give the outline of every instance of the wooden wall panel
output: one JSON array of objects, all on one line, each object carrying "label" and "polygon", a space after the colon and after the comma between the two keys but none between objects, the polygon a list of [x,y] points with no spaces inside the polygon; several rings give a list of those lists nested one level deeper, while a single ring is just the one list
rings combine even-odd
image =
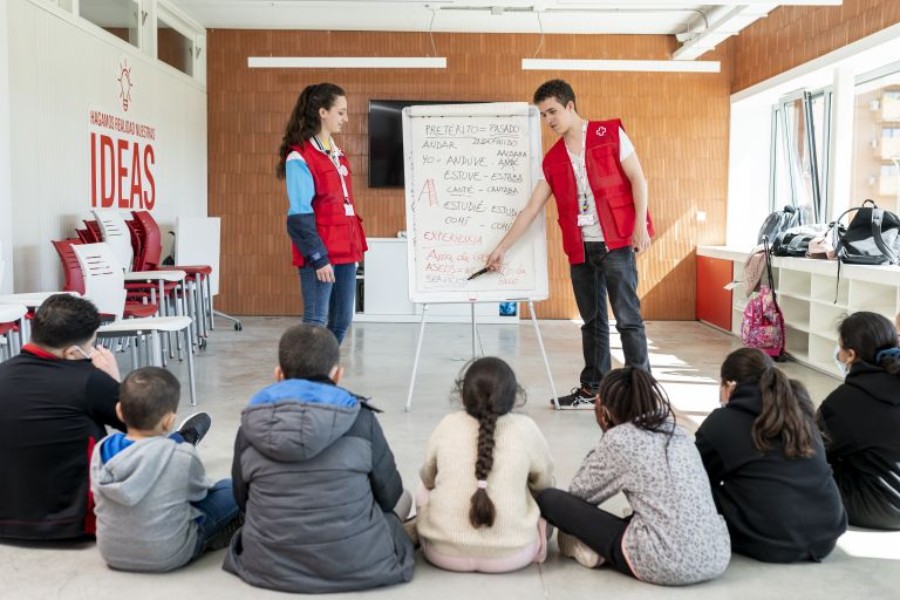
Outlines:
[{"label": "wooden wall panel", "polygon": [[[286,202],[283,183],[274,177],[276,153],[289,112],[304,85],[332,80],[346,89],[351,120],[337,141],[349,153],[356,197],[369,237],[393,236],[404,228],[403,190],[367,189],[367,112],[369,99],[410,99],[499,101],[530,101],[535,88],[546,80],[561,75],[575,87],[580,115],[595,118],[621,117],[634,142],[649,182],[650,206],[658,231],[650,252],[639,259],[644,314],[647,319],[686,320],[695,319],[695,246],[724,242],[727,165],[727,137],[731,75],[727,48],[712,58],[723,60],[722,74],[560,73],[521,71],[520,59],[534,56],[540,40],[538,35],[434,34],[437,53],[448,58],[447,70],[398,70],[248,69],[247,56],[358,55],[393,56],[430,54],[429,36],[417,33],[210,30],[208,34],[209,170],[209,213],[223,218],[220,308],[234,314],[293,315],[301,311],[298,277],[290,264],[289,243],[284,227]],[[669,36],[553,36],[545,36],[541,58],[668,58],[676,44]],[[565,256],[562,251],[555,204],[551,202],[547,212],[551,298],[535,306],[540,318],[577,318]],[[555,139],[546,128],[543,137],[545,150]],[[706,222],[698,220],[697,211],[706,213]]]},{"label": "wooden wall panel", "polygon": [[731,43],[734,49],[734,76],[733,91],[736,92],[795,67],[892,25],[900,22],[900,0],[844,0],[841,6],[812,7],[806,6],[786,6],[778,8],[740,33]]}]

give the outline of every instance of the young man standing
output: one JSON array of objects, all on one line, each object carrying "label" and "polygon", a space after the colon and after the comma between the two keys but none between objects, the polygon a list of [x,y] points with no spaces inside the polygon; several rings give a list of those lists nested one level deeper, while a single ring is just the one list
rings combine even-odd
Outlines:
[{"label": "young man standing", "polygon": [[543,178],[538,182],[527,205],[517,217],[512,227],[488,258],[488,266],[495,270],[501,269],[505,252],[517,241],[543,209],[551,194],[556,198],[564,249],[568,257],[575,299],[583,321],[582,340],[585,365],[578,386],[568,395],[559,398],[561,409],[592,408],[601,379],[611,368],[607,303],[608,296],[621,338],[626,365],[649,369],[647,343],[637,290],[636,253],[648,249],[653,231],[648,214],[647,185],[634,148],[617,119],[605,121],[586,121],[577,114],[574,91],[569,84],[559,79],[546,82],[535,91],[533,102],[538,106],[542,118],[560,138],[543,159]]}]

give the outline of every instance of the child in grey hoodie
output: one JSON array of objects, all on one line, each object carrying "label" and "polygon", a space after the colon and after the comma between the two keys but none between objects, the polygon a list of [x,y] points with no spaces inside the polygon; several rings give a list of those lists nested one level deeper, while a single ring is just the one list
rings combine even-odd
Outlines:
[{"label": "child in grey hoodie", "polygon": [[109,567],[130,571],[163,572],[181,567],[207,550],[225,547],[236,527],[239,511],[234,498],[230,478],[211,484],[194,446],[208,431],[211,421],[207,413],[197,413],[184,422],[178,432],[168,435],[174,425],[180,393],[179,381],[169,372],[156,366],[134,370],[122,383],[117,415],[127,426],[127,434],[118,433],[106,437],[95,447],[91,462],[91,483],[96,505],[98,549]]}]

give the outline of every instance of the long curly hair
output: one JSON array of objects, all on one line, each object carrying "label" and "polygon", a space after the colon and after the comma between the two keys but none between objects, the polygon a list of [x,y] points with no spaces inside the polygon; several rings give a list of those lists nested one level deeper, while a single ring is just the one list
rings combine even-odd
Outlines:
[{"label": "long curly hair", "polygon": [[280,179],[285,179],[285,163],[292,146],[301,145],[307,140],[315,135],[321,127],[320,109],[330,110],[334,105],[337,99],[346,95],[342,88],[332,83],[321,83],[307,86],[299,95],[285,128],[285,132],[279,150],[279,158],[276,168],[276,176]]}]

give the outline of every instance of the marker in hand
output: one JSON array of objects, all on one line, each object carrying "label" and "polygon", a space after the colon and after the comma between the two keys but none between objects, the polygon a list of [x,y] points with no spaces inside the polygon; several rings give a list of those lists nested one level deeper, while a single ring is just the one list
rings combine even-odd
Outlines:
[{"label": "marker in hand", "polygon": [[467,279],[467,281],[473,279],[490,271],[490,267],[486,267],[481,269],[470,275]]}]

